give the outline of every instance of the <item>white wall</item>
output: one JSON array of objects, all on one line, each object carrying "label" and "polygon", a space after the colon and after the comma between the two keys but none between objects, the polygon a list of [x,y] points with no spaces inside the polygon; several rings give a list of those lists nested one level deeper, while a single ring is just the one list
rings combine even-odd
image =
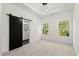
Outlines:
[{"label": "white wall", "polygon": [[[52,14],[48,16],[47,16],[44,18],[43,19],[42,26],[44,22],[48,22],[49,26],[49,29],[48,36],[42,35],[42,38],[45,39],[52,41],[58,42],[61,43],[72,44],[73,40],[73,34],[72,33],[73,29],[72,31],[73,25],[72,27],[73,17],[73,10],[66,10],[68,11],[57,12],[59,13]],[[58,22],[63,20],[69,20],[70,22],[70,28],[71,26],[70,31],[70,37],[66,37],[68,38],[64,37],[59,37],[58,34]]]},{"label": "white wall", "polygon": [[2,44],[2,53],[7,52],[9,49],[9,17],[5,14],[9,13],[8,14],[10,13],[17,16],[21,16],[28,19],[32,20],[32,22],[30,22],[30,42],[35,42],[33,41],[39,40],[41,35],[40,36],[41,32],[40,33],[41,26],[40,19],[36,14],[29,10],[30,9],[26,7],[26,9],[24,5],[20,4],[2,4],[2,19],[1,20],[2,24],[1,25],[2,29],[1,33],[2,31],[2,42],[1,40]]},{"label": "white wall", "polygon": [[1,7],[2,9],[2,4],[0,4],[0,56],[1,54],[1,46],[2,48],[1,44],[1,40],[2,42],[1,37],[2,37],[1,34],[1,24],[2,26],[1,19],[2,10]]},{"label": "white wall", "polygon": [[73,45],[75,50],[78,56],[79,54],[79,4],[75,4],[74,8],[73,21]]}]

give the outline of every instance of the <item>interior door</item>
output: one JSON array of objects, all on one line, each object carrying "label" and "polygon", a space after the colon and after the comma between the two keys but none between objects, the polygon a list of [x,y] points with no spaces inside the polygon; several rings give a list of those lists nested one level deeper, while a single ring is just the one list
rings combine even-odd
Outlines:
[{"label": "interior door", "polygon": [[15,16],[9,15],[9,34],[10,34],[9,38],[10,36],[9,41],[9,50],[12,50],[21,46],[22,46],[22,23],[21,19]]}]

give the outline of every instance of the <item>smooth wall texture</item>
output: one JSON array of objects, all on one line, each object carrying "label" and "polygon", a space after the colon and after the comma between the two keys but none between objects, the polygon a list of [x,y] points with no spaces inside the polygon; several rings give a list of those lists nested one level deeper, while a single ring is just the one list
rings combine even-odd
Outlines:
[{"label": "smooth wall texture", "polygon": [[2,42],[1,40],[2,44],[2,53],[7,52],[9,49],[9,18],[6,14],[8,13],[9,15],[11,13],[13,15],[21,17],[21,16],[28,19],[32,20],[30,23],[30,43],[40,39],[41,34],[40,36],[41,33],[40,30],[41,32],[41,26],[40,19],[36,14],[31,11],[30,10],[30,9],[26,7],[22,4],[18,4],[16,3],[14,4],[2,4],[2,21],[1,19],[2,25],[1,23],[2,31]]},{"label": "smooth wall texture", "polygon": [[2,23],[1,22],[3,20],[1,20],[2,8],[2,4],[0,4],[0,54],[1,56],[1,50],[2,46],[1,41],[2,43],[1,36],[2,38],[1,33],[1,27]]},{"label": "smooth wall texture", "polygon": [[73,14],[74,12],[73,17],[73,45],[75,50],[78,56],[79,54],[79,4],[75,4],[74,9],[74,10]]},{"label": "smooth wall texture", "polygon": [[[72,25],[73,21],[73,10],[69,10],[65,11],[59,12],[58,13],[50,15],[51,16],[45,16],[47,17],[43,18],[42,27],[44,23],[47,22],[48,22],[49,26],[49,31],[47,37],[46,35],[42,35],[42,39],[46,39],[52,41],[58,42],[61,43],[72,44],[73,40],[73,23]],[[58,27],[59,21],[63,21],[64,20],[69,20],[70,24],[70,37],[62,37],[58,35]]]}]

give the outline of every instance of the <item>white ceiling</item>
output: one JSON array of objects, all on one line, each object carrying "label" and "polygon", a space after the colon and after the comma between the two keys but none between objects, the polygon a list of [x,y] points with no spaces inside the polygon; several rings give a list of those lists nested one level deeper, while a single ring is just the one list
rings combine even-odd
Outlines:
[{"label": "white ceiling", "polygon": [[[73,4],[71,3],[47,3],[47,11],[45,15],[47,15],[58,12],[64,10],[74,9],[73,8]],[[27,6],[38,14],[43,16],[43,8],[42,3],[25,3],[23,4]]]}]

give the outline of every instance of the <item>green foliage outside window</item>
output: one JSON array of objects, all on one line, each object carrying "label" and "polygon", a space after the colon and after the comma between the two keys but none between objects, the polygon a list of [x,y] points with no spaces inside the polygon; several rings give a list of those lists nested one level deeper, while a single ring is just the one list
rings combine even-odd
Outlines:
[{"label": "green foliage outside window", "polygon": [[48,35],[48,23],[44,23],[46,24],[43,24],[43,34]]},{"label": "green foliage outside window", "polygon": [[69,21],[67,20],[65,21],[60,21],[59,24],[59,34],[60,36],[64,36],[69,37]]}]

